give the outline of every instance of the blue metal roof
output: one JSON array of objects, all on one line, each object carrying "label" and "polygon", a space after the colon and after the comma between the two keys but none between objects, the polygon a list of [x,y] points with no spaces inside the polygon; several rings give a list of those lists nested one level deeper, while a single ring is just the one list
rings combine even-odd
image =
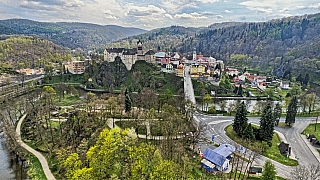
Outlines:
[{"label": "blue metal roof", "polygon": [[221,155],[225,157],[227,157],[232,154],[236,150],[235,147],[229,144],[221,144],[220,146],[213,150],[214,151]]},{"label": "blue metal roof", "polygon": [[227,158],[221,155],[216,152],[215,152],[209,148],[208,147],[204,153],[204,158],[210,161],[216,165],[220,167],[222,166],[226,159]]},{"label": "blue metal roof", "polygon": [[229,156],[235,151],[235,147],[229,144],[222,144],[217,148],[213,150],[209,148],[208,147],[204,153],[204,158],[221,167],[227,158]]}]

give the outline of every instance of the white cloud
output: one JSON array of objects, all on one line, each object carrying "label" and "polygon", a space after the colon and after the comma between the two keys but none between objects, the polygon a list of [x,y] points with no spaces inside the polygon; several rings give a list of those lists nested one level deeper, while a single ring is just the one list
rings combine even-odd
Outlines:
[{"label": "white cloud", "polygon": [[175,18],[188,19],[198,20],[199,19],[207,19],[207,18],[206,16],[202,16],[202,15],[196,12],[192,12],[194,13],[186,14],[188,13],[177,14],[174,16]]},{"label": "white cloud", "polygon": [[84,22],[100,24],[116,24],[122,26],[130,26],[151,29],[166,26],[174,25],[191,26],[195,27],[202,26],[207,26],[211,24],[227,21],[262,21],[294,15],[301,15],[305,14],[318,13],[320,9],[320,5],[319,0],[309,0],[305,1],[299,0],[239,0],[237,1],[223,0],[142,0],[138,1],[134,0],[0,0],[1,4],[0,9],[0,19],[17,18],[24,18],[41,21],[51,21]]},{"label": "white cloud", "polygon": [[168,18],[173,19],[172,15],[168,14],[165,14],[164,17]]},{"label": "white cloud", "polygon": [[219,0],[196,0],[196,2],[207,3],[212,3],[219,2]]},{"label": "white cloud", "polygon": [[217,15],[216,18],[218,19],[222,19],[225,18],[221,15]]},{"label": "white cloud", "polygon": [[297,9],[303,9],[301,10],[306,9],[320,9],[320,3],[316,3],[318,4],[315,4],[307,6],[303,5],[297,6]]},{"label": "white cloud", "polygon": [[153,5],[150,5],[143,7],[131,5],[128,5],[128,14],[126,15],[131,16],[142,17],[149,16],[165,14],[167,12],[164,9],[157,7]]},{"label": "white cloud", "polygon": [[110,19],[118,19],[115,15],[114,17],[114,13],[109,10],[106,10],[105,12],[104,10],[105,18]]},{"label": "white cloud", "polygon": [[187,8],[198,8],[195,1],[189,0],[177,0],[179,1],[173,0],[162,0],[162,2],[158,4],[162,7],[172,14],[176,14],[182,11]]}]

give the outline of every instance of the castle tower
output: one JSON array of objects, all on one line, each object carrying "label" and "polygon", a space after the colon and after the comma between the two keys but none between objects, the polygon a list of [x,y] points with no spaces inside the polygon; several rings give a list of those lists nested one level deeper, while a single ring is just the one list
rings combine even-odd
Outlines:
[{"label": "castle tower", "polygon": [[196,48],[194,48],[193,55],[193,61],[196,62]]},{"label": "castle tower", "polygon": [[137,43],[137,53],[138,55],[142,55],[143,53],[142,47],[142,43],[139,38],[139,41]]}]

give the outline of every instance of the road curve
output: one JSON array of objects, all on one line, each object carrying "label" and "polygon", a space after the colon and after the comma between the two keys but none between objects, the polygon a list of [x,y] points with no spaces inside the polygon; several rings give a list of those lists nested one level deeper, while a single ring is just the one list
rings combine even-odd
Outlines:
[{"label": "road curve", "polygon": [[46,159],[43,155],[26,144],[21,140],[21,125],[27,114],[24,114],[20,119],[17,125],[16,130],[17,137],[17,141],[19,144],[21,146],[31,153],[37,157],[41,164],[43,170],[45,174],[47,179],[50,180],[55,180],[55,178],[51,172],[49,168],[48,163]]},{"label": "road curve", "polygon": [[[234,144],[234,141],[228,137],[225,133],[225,129],[228,125],[232,124],[232,121],[234,117],[228,116],[212,116],[196,113],[194,116],[197,121],[202,121],[206,123],[208,128],[206,129],[205,134],[205,135],[207,139],[211,139],[211,135],[214,134],[215,138],[214,142],[217,144],[223,144],[227,143],[230,144]],[[275,165],[277,173],[278,176],[290,178],[289,177],[291,176],[291,171],[295,168],[294,166],[290,166],[284,165],[278,162],[268,158],[262,155],[259,156],[259,157],[255,159],[254,164],[256,166],[261,166],[261,167],[265,164],[266,160],[271,160],[271,162]],[[248,154],[250,154],[250,150],[248,148],[247,150]]]}]

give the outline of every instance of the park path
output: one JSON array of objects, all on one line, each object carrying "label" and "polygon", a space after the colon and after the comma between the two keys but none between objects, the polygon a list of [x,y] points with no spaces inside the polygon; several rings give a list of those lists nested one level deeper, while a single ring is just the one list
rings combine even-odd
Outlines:
[{"label": "park path", "polygon": [[27,114],[24,114],[20,119],[18,123],[16,128],[17,140],[18,144],[37,157],[41,164],[43,170],[47,179],[50,180],[55,180],[55,178],[51,172],[49,168],[48,163],[46,159],[43,155],[26,144],[21,140],[21,125]]}]

